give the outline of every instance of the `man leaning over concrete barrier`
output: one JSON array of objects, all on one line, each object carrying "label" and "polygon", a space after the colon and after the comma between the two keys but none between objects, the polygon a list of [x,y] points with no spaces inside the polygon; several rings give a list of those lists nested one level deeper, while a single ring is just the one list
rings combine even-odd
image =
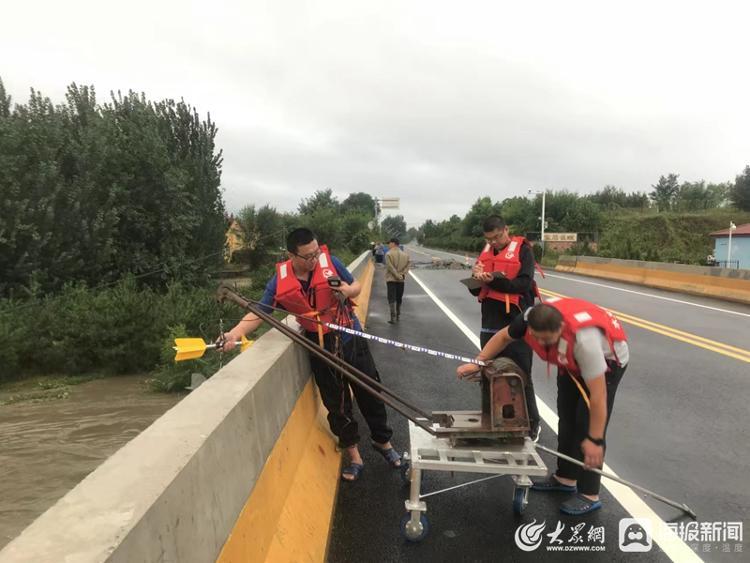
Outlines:
[{"label": "man leaning over concrete barrier", "polygon": [[[350,300],[360,294],[361,287],[342,262],[330,254],[325,246],[319,245],[313,232],[305,228],[298,228],[290,233],[286,242],[289,259],[276,265],[276,274],[268,281],[261,302],[269,314],[274,303],[295,315],[307,338],[331,352],[340,354],[346,362],[380,382],[380,378],[366,340],[358,336],[335,332],[320,323],[330,322],[362,331],[360,323],[352,309]],[[331,430],[349,456],[349,464],[342,472],[341,478],[346,481],[357,481],[365,467],[358,446],[360,439],[357,423],[353,416],[352,392],[369,427],[373,448],[394,468],[401,467],[401,459],[390,443],[392,431],[388,424],[385,404],[356,385],[351,386],[343,376],[318,358],[311,356],[310,361],[315,381],[320,391]],[[254,313],[249,313],[234,327],[222,337],[223,350],[231,350],[242,336],[250,334],[263,323]],[[328,280],[334,276],[340,284],[335,289]]]}]

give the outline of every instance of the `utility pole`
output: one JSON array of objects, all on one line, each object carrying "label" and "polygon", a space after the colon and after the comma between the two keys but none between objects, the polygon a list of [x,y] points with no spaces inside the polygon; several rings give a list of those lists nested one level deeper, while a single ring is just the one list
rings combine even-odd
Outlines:
[{"label": "utility pole", "polygon": [[737,228],[735,224],[731,221],[730,222],[728,242],[727,264],[727,268],[731,268],[731,263],[732,243],[732,232]]},{"label": "utility pole", "polygon": [[536,191],[530,188],[528,191],[529,194],[542,194],[542,203],[541,226],[541,239],[542,255],[544,254],[545,244],[546,216],[546,188],[541,191]]}]

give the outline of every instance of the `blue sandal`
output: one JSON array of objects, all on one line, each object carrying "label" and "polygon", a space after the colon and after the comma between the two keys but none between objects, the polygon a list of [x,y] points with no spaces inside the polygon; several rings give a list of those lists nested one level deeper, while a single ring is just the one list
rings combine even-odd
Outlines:
[{"label": "blue sandal", "polygon": [[596,501],[589,499],[581,494],[577,494],[566,501],[560,506],[560,511],[565,514],[576,516],[584,515],[602,508],[602,502],[599,500]]},{"label": "blue sandal", "polygon": [[374,443],[372,443],[373,449],[377,451],[389,464],[393,468],[398,470],[401,466],[401,457],[392,447],[387,449],[382,448],[378,446]]},{"label": "blue sandal", "polygon": [[553,474],[543,480],[538,481],[534,480],[530,490],[542,492],[558,492],[577,493],[577,487],[563,484],[557,480]]},{"label": "blue sandal", "polygon": [[[364,469],[364,464],[350,463],[350,465],[343,469],[341,479],[343,481],[349,482],[353,482],[358,480],[361,474]],[[353,477],[351,479],[345,478],[344,475],[350,475]]]}]

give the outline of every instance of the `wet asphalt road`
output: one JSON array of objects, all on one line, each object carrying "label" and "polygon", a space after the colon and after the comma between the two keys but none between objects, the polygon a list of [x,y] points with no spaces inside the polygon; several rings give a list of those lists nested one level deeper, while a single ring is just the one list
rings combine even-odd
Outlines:
[{"label": "wet asphalt road", "polygon": [[[750,463],[750,446],[747,384],[750,370],[746,351],[750,346],[750,307],[591,278],[551,272],[539,285],[551,293],[584,298],[630,316],[625,325],[631,344],[631,362],[619,389],[608,436],[607,464],[622,477],[688,505],[698,513],[698,522],[748,522],[750,491],[745,475]],[[419,561],[610,560],[670,561],[655,543],[650,553],[621,553],[618,544],[619,521],[631,515],[606,488],[602,494],[605,509],[583,518],[565,517],[557,510],[562,496],[530,492],[530,502],[521,518],[512,514],[513,482],[504,477],[426,499],[431,533],[419,544],[405,542],[399,530],[408,488],[402,485],[399,473],[388,468],[381,458],[363,446],[367,467],[360,482],[340,485],[329,548],[329,561]],[[427,410],[478,409],[479,393],[477,386],[455,380],[455,362],[370,344],[385,385]],[[387,325],[387,307],[382,268],[376,270],[367,328],[368,332],[449,352],[477,353],[474,345],[411,277],[407,281],[402,321],[396,326]],[[567,528],[560,537],[568,542],[571,526],[585,521],[584,533],[592,527],[605,527],[605,553],[546,553],[547,540],[534,553],[523,553],[513,540],[517,526],[535,521],[546,524],[545,534],[553,531],[559,520]],[[416,268],[413,273],[476,335],[479,329],[479,306],[458,281],[467,275],[464,271]],[[714,542],[689,544],[704,561],[750,561],[745,544]],[[533,375],[539,399],[554,411],[556,390],[554,377],[547,379],[545,366],[535,360]],[[471,480],[467,475],[425,472],[422,493]],[[408,448],[407,421],[391,411],[395,445],[402,451]],[[645,497],[645,502],[665,521],[686,521],[677,510]],[[409,247],[414,262],[429,263],[430,256],[449,257],[447,253]],[[544,423],[540,444],[556,448],[556,434]],[[548,467],[554,468],[554,458],[544,455]]]}]

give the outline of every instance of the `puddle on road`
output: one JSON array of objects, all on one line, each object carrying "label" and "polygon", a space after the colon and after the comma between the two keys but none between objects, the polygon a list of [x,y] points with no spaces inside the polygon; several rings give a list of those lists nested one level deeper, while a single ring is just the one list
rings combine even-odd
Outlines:
[{"label": "puddle on road", "polygon": [[0,549],[113,453],[151,424],[157,418],[178,402],[185,395],[154,393],[146,387],[143,375],[109,377],[70,387],[68,398],[39,402],[21,402],[0,406],[0,516]]}]

